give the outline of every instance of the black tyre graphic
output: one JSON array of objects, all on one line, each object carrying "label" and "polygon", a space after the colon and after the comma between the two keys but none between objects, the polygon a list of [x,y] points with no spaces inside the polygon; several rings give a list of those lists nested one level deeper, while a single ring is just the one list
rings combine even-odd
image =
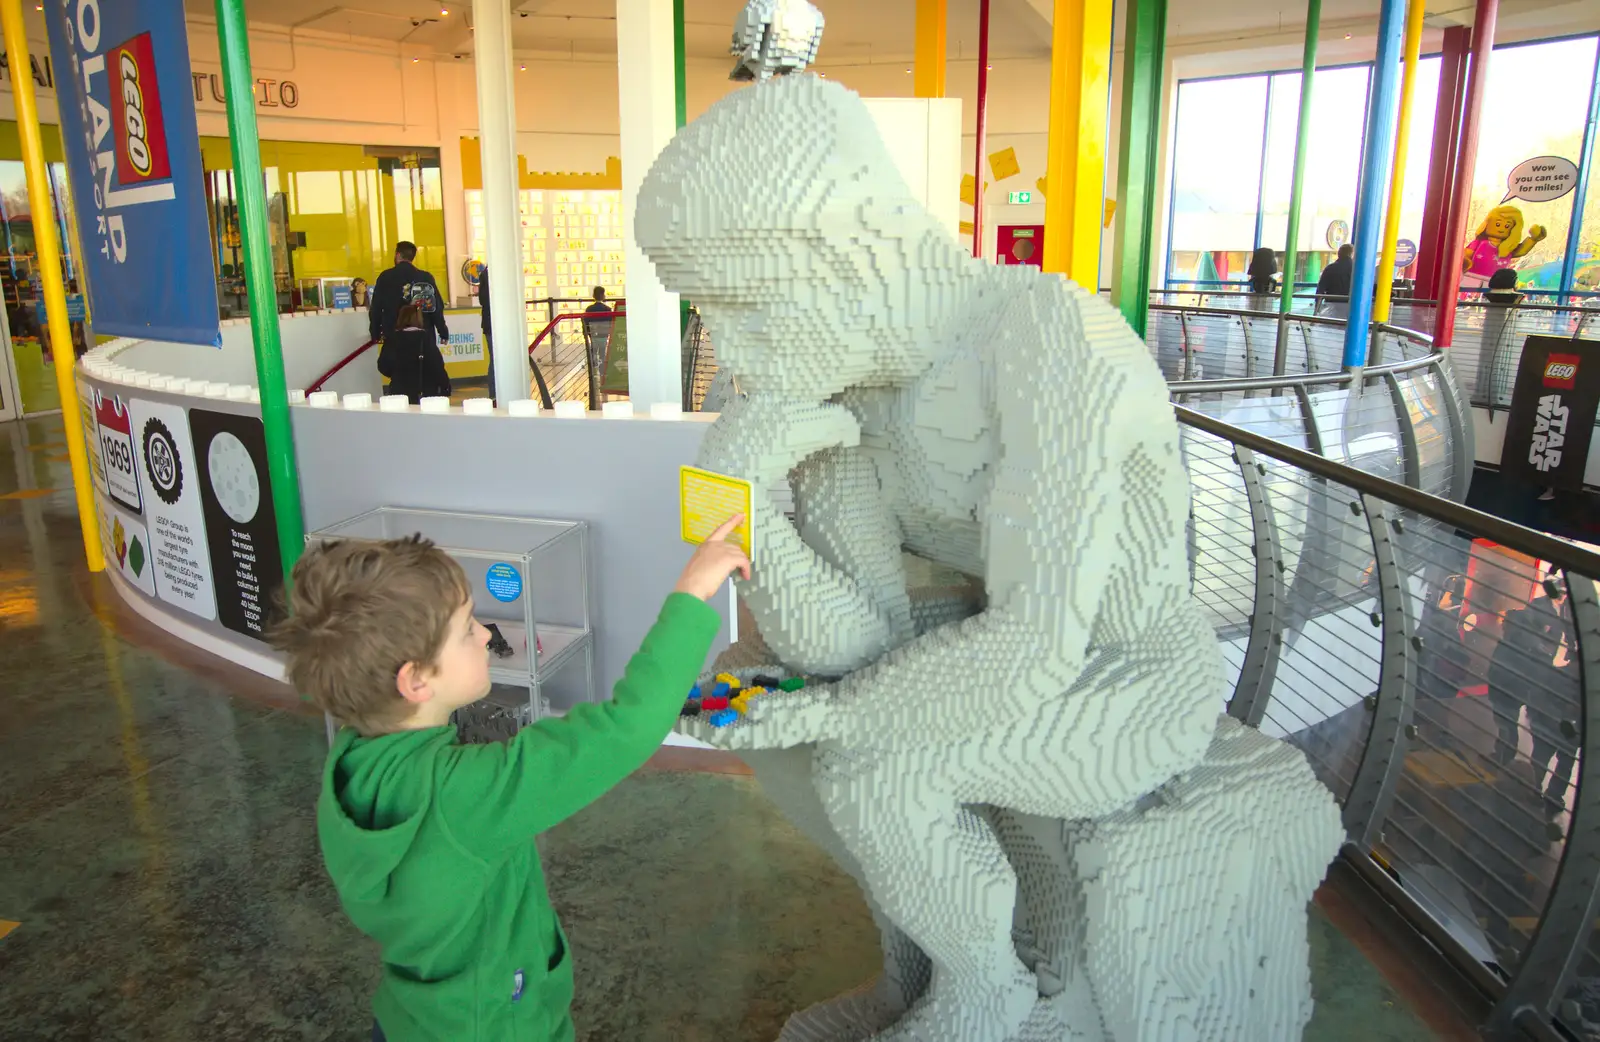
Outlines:
[{"label": "black tyre graphic", "polygon": [[143,450],[147,473],[158,497],[169,505],[175,504],[181,496],[183,485],[183,471],[181,459],[173,436],[167,426],[158,419],[152,418],[145,425],[142,437]]}]

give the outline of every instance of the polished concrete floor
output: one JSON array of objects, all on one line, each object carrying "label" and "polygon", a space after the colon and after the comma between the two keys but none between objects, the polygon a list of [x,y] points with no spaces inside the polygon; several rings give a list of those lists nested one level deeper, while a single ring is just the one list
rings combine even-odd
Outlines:
[{"label": "polished concrete floor", "polygon": [[[114,592],[85,575],[59,420],[0,424],[0,1037],[6,1040],[353,1040],[366,1038],[368,996],[376,980],[375,949],[342,918],[316,849],[312,811],[324,741],[321,721],[273,686],[188,655],[118,606]],[[574,944],[577,986],[574,1014],[580,1039],[596,1042],[767,1042],[790,1011],[859,984],[877,972],[876,938],[855,886],[781,818],[750,779],[734,771],[647,769],[541,840],[553,898]],[[1305,1038],[1321,1042],[1398,1042],[1460,1035],[1432,1012],[1426,1022],[1365,956],[1320,910],[1312,910],[1312,955],[1317,1011]]]}]

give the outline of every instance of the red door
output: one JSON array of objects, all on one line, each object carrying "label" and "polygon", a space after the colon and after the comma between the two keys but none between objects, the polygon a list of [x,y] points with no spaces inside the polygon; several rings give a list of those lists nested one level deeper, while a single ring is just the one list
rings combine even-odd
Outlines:
[{"label": "red door", "polygon": [[1042,263],[1042,249],[1044,233],[1044,225],[1000,225],[997,230],[997,264],[1024,264],[1040,267]]}]

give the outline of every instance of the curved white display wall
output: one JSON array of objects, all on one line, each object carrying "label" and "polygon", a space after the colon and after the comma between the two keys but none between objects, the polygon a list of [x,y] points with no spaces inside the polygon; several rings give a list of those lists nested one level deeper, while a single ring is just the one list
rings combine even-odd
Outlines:
[{"label": "curved white display wall", "polygon": [[[648,629],[688,554],[679,536],[678,467],[694,461],[709,416],[693,414],[670,419],[592,414],[559,417],[528,402],[482,412],[456,406],[429,413],[403,402],[380,402],[381,384],[370,349],[329,382],[314,406],[297,394],[367,340],[365,312],[282,317],[281,335],[291,408],[305,527],[309,533],[383,506],[588,522],[597,693],[610,690]],[[102,539],[115,586],[134,609],[183,640],[270,676],[282,677],[281,661],[260,638],[282,583],[248,320],[225,322],[221,349],[132,339],[112,342],[86,353],[77,374]],[[547,691],[558,707],[566,693]]]}]

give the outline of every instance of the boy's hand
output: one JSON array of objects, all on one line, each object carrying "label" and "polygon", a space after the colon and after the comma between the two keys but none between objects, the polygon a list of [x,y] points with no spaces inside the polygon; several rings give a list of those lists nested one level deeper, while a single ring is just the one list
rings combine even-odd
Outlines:
[{"label": "boy's hand", "polygon": [[673,591],[690,594],[704,601],[714,595],[733,572],[737,571],[746,580],[751,579],[751,564],[743,550],[738,545],[726,542],[729,534],[744,521],[744,514],[736,514],[713,531],[695,551],[682,573]]}]

